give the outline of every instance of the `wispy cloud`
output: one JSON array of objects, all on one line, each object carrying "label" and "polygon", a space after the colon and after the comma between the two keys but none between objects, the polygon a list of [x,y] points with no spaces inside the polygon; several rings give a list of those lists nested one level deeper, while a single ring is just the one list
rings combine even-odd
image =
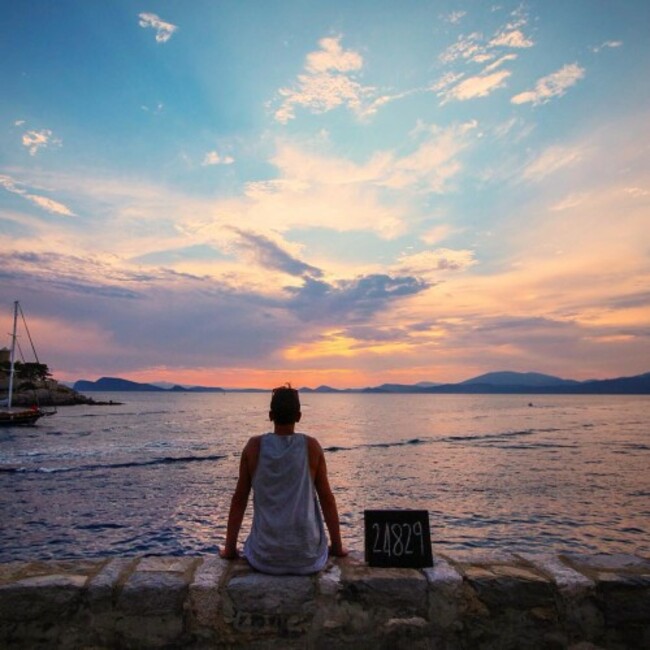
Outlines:
[{"label": "wispy cloud", "polygon": [[32,193],[22,187],[11,177],[2,175],[0,178],[0,186],[10,193],[16,194],[31,202],[41,208],[49,212],[65,216],[76,216],[66,205],[42,195]]},{"label": "wispy cloud", "polygon": [[444,248],[421,252],[413,254],[402,255],[398,260],[396,268],[401,274],[410,275],[422,278],[438,277],[441,271],[461,271],[474,266],[477,262],[473,251],[466,249],[455,250]]},{"label": "wispy cloud", "polygon": [[229,165],[234,163],[234,158],[229,155],[221,155],[216,151],[210,151],[205,154],[202,164],[202,166]]},{"label": "wispy cloud", "polygon": [[461,21],[463,17],[467,15],[467,12],[463,10],[458,10],[442,16],[442,19],[447,22],[453,24],[457,24]]},{"label": "wispy cloud", "polygon": [[604,49],[617,48],[623,45],[623,41],[613,40],[609,40],[602,43],[601,45],[592,47],[591,52],[598,53]]},{"label": "wispy cloud", "polygon": [[496,90],[504,87],[506,80],[511,76],[511,72],[507,70],[502,70],[488,74],[482,74],[465,79],[454,86],[445,90],[441,93],[442,99],[442,105],[454,100],[461,101],[487,96]]},{"label": "wispy cloud", "polygon": [[560,97],[564,95],[570,87],[574,85],[585,76],[585,69],[576,63],[564,65],[561,69],[538,80],[534,89],[518,94],[511,98],[511,102],[515,104],[531,103],[534,105],[544,104],[554,97]]},{"label": "wispy cloud", "polygon": [[321,277],[323,274],[321,270],[298,259],[282,248],[279,244],[260,234],[235,228],[233,230],[238,238],[239,247],[249,254],[256,263],[267,269],[274,269],[295,276]]},{"label": "wispy cloud", "polygon": [[25,132],[22,137],[22,143],[28,150],[31,156],[34,156],[42,149],[54,146],[61,146],[62,142],[59,138],[55,138],[52,131],[49,129],[43,129],[39,131],[33,130]]},{"label": "wispy cloud", "polygon": [[580,147],[565,147],[556,145],[548,148],[544,152],[525,167],[522,174],[524,179],[529,180],[539,180],[562,169],[576,164],[582,160],[584,156],[584,150]]},{"label": "wispy cloud", "polygon": [[534,43],[530,38],[526,37],[520,29],[512,29],[499,32],[488,44],[492,47],[526,48],[532,47]]},{"label": "wispy cloud", "polygon": [[157,15],[153,13],[139,13],[139,25],[143,28],[151,28],[155,30],[156,34],[155,38],[158,43],[166,43],[178,28],[177,26],[163,20]]},{"label": "wispy cloud", "polygon": [[341,36],[324,38],[319,41],[320,49],[307,55],[303,74],[299,74],[296,82],[290,87],[280,89],[279,94],[283,99],[280,107],[275,111],[275,119],[283,125],[295,118],[295,109],[300,106],[314,113],[324,113],[343,105],[357,114],[361,114],[364,100],[374,93],[374,89],[363,86],[352,78],[352,74],[362,68],[363,60],[360,54],[353,50],[345,50],[341,45]]}]

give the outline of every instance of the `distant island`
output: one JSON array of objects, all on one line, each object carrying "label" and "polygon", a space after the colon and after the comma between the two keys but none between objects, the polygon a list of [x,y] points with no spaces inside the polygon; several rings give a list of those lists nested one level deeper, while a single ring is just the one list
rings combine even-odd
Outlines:
[{"label": "distant island", "polygon": [[[577,381],[534,372],[525,373],[508,371],[487,373],[458,383],[419,382],[415,384],[400,384],[388,383],[373,387],[342,389],[338,389],[327,386],[320,386],[316,388],[304,387],[299,390],[304,393],[325,393],[330,394],[349,393],[390,394],[618,394],[641,395],[650,394],[650,372],[635,376],[598,380]],[[144,391],[188,393],[265,392],[269,389],[252,388],[246,389],[228,389],[216,387],[169,385],[150,383],[141,383],[119,378],[103,377],[95,381],[80,380],[74,383],[74,390],[83,393],[96,391],[101,392],[123,392]]]}]

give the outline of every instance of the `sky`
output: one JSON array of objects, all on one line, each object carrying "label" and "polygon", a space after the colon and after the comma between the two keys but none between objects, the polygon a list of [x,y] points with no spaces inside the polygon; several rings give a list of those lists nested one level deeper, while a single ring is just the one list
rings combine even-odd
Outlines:
[{"label": "sky", "polygon": [[233,387],[278,385],[360,387],[383,383],[454,382],[495,370],[536,371],[576,380],[640,374],[650,370],[650,8],[647,0],[568,0],[564,2],[229,0],[23,0],[4,4],[0,26],[0,327],[10,332],[13,300],[20,300],[41,358],[61,381],[116,376],[136,380]]}]

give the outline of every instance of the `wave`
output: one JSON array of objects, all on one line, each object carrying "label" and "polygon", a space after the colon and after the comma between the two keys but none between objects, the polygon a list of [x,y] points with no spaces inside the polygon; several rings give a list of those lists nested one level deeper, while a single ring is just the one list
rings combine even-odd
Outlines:
[{"label": "wave", "polygon": [[[323,451],[331,453],[343,451],[351,451],[366,448],[387,448],[426,444],[447,443],[484,444],[507,442],[514,438],[533,435],[541,433],[554,433],[562,430],[557,428],[545,428],[543,429],[531,429],[493,433],[470,435],[447,436],[439,438],[420,438],[391,442],[366,443],[352,446],[341,446],[337,445],[325,447]],[[576,447],[572,444],[549,443],[531,443],[525,447]],[[523,445],[512,448],[525,448]]]},{"label": "wave", "polygon": [[0,473],[45,473],[50,474],[55,473],[84,472],[102,470],[122,469],[182,463],[213,461],[217,461],[227,457],[224,455],[209,455],[207,456],[196,456],[166,457],[140,461],[131,461],[119,463],[95,464],[83,465],[67,467],[45,467],[29,468],[17,466],[0,466]]},{"label": "wave", "polygon": [[361,444],[349,447],[341,446],[332,446],[324,448],[324,451],[329,452],[348,451],[365,448],[386,448],[406,446],[431,443],[438,440],[415,438],[405,441],[370,443]]},{"label": "wave", "polygon": [[523,430],[494,433],[460,436],[447,436],[440,441],[449,442],[453,442],[470,443],[486,441],[487,442],[505,440],[518,437],[534,435],[540,433],[554,433],[562,430],[555,428],[548,428],[544,429],[527,429]]}]

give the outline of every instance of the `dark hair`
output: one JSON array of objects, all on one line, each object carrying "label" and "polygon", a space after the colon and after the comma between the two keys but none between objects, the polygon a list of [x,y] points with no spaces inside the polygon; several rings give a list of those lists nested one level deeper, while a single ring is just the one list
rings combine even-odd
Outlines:
[{"label": "dark hair", "polygon": [[296,422],[301,409],[299,396],[297,390],[292,388],[288,382],[283,386],[274,388],[272,392],[271,405],[270,403],[271,419],[277,424],[283,425],[286,424],[292,424]]}]

